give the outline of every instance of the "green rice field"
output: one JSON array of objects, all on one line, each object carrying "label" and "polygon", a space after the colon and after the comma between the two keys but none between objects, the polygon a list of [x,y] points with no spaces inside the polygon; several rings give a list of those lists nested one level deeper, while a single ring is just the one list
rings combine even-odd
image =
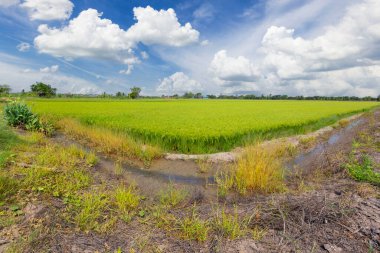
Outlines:
[{"label": "green rice field", "polygon": [[82,99],[58,100],[32,100],[28,102],[32,107],[33,111],[51,118],[56,119],[67,117],[76,119],[86,125],[110,129],[127,134],[139,140],[162,147],[166,151],[189,153],[210,153],[230,150],[234,148],[259,139],[267,139],[279,136],[302,133],[314,130],[333,123],[343,117],[367,110],[380,104],[375,102],[310,101],[232,100],[123,100]]}]

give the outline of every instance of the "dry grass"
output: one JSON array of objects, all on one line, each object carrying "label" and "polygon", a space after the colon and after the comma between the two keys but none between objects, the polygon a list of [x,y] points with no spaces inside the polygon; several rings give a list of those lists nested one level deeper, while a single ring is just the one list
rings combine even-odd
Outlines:
[{"label": "dry grass", "polygon": [[256,146],[246,148],[241,158],[237,161],[234,173],[236,191],[242,194],[246,194],[248,192],[252,192],[271,193],[280,191],[284,189],[284,174],[281,163],[276,154],[275,150],[265,150]]},{"label": "dry grass", "polygon": [[123,134],[118,134],[110,130],[92,127],[83,125],[72,119],[64,118],[57,122],[58,127],[62,129],[65,134],[77,140],[84,140],[88,146],[89,145],[108,155],[114,155],[141,160],[148,165],[154,159],[160,157],[162,153],[160,149],[156,147],[148,145],[145,145],[136,141],[128,136]]},{"label": "dry grass", "polygon": [[223,172],[216,175],[216,182],[218,186],[218,190],[219,196],[224,197],[230,189],[234,189],[240,194],[244,195],[250,192],[265,193],[281,192],[281,191],[285,190],[284,175],[281,158],[283,155],[283,146],[277,147],[268,147],[264,148],[259,146],[250,146],[246,147],[243,153],[236,163],[232,167],[229,172]]}]

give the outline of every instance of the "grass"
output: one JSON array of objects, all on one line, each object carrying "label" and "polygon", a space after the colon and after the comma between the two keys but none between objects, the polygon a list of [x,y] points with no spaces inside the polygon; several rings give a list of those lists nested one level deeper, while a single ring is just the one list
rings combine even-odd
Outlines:
[{"label": "grass", "polygon": [[239,194],[244,195],[250,192],[263,193],[271,193],[285,191],[284,172],[280,158],[285,151],[283,146],[273,147],[270,149],[258,146],[250,146],[245,148],[242,154],[229,171],[217,174],[216,181],[218,188],[218,193],[220,197],[225,197],[229,190],[233,189],[237,191]]},{"label": "grass", "polygon": [[249,223],[251,219],[249,218],[245,218],[241,219],[238,214],[237,209],[236,207],[233,214],[231,214],[227,213],[223,207],[222,210],[217,210],[216,215],[214,219],[213,226],[217,233],[221,234],[223,237],[227,237],[232,240],[236,239],[237,238],[246,234]]},{"label": "grass", "polygon": [[126,189],[125,186],[119,186],[115,191],[115,203],[121,215],[128,215],[129,213],[137,208],[140,202],[141,197],[137,194],[136,189],[134,186],[130,186]]},{"label": "grass", "polygon": [[115,133],[110,130],[86,126],[72,119],[62,119],[56,123],[63,131],[67,135],[75,139],[83,142],[84,141],[89,145],[94,147],[105,154],[114,155],[121,157],[134,158],[139,159],[148,164],[152,160],[161,156],[161,149],[148,145],[143,145],[142,143],[138,142],[124,134],[119,134]]},{"label": "grass", "polygon": [[166,189],[161,191],[160,192],[158,198],[159,196],[159,201],[162,205],[167,206],[175,207],[181,203],[186,197],[189,194],[184,190],[175,188],[174,184],[170,183]]},{"label": "grass", "polygon": [[196,213],[194,207],[192,214],[192,216],[183,218],[180,222],[180,228],[182,233],[182,237],[187,240],[195,240],[199,242],[203,242],[207,240],[207,237],[210,229],[209,224],[209,222],[201,219]]},{"label": "grass", "polygon": [[380,186],[380,173],[374,171],[374,164],[370,157],[369,156],[364,154],[359,158],[351,158],[351,161],[345,166],[351,176],[356,180],[370,183],[377,186]]},{"label": "grass", "polygon": [[[29,102],[35,112],[55,119],[72,118],[96,132],[95,136],[87,133],[81,134],[80,125],[74,125],[73,134],[79,135],[79,138],[93,139],[98,144],[102,144],[97,136],[106,129],[111,130],[100,136],[111,136],[112,132],[116,137],[109,141],[104,138],[99,138],[106,141],[106,147],[100,147],[113,149],[114,145],[107,145],[120,142],[118,137],[122,136],[130,151],[131,155],[138,156],[141,149],[134,149],[134,142],[160,147],[166,151],[175,151],[183,153],[211,153],[230,150],[235,147],[247,144],[262,139],[269,139],[281,136],[308,132],[333,123],[345,116],[358,112],[364,111],[380,104],[376,102],[307,101],[275,101],[215,100],[154,100],[116,101],[67,99],[69,100],[33,100]],[[67,127],[69,132],[71,127]]]},{"label": "grass", "polygon": [[[15,134],[8,128],[3,120],[0,120],[0,168],[3,168],[11,157],[12,155],[12,150],[11,152],[12,147],[13,147],[21,142],[21,141],[16,134]],[[3,116],[2,112],[2,108],[0,105],[0,118],[4,117]]]}]

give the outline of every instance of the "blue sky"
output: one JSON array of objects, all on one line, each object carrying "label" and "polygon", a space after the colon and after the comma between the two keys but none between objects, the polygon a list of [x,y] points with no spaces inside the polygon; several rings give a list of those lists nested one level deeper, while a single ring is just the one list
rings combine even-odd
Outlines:
[{"label": "blue sky", "polygon": [[27,90],[33,82],[42,81],[57,87],[59,92],[85,93],[126,92],[133,86],[142,87],[144,95],[181,94],[187,91],[201,92],[205,94],[248,94],[333,95],[376,96],[380,94],[380,0],[338,0],[334,1],[306,0],[233,1],[229,0],[156,1],[132,0],[0,0],[0,83],[9,84],[14,91]]}]

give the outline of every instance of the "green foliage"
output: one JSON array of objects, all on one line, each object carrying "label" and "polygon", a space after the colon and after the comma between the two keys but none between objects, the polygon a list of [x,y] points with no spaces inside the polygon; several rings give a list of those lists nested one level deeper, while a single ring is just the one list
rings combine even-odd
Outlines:
[{"label": "green foliage", "polygon": [[139,204],[141,198],[136,192],[136,191],[135,187],[131,186],[130,185],[127,189],[123,186],[119,186],[115,191],[115,195],[116,207],[117,205],[119,211],[122,215],[129,214],[129,212],[137,208]]},{"label": "green foliage", "polygon": [[251,143],[259,140],[275,138],[281,136],[305,133],[333,123],[345,116],[368,109],[379,104],[375,102],[310,101],[226,100],[182,100],[178,99],[172,100],[153,100],[119,101],[111,100],[107,101],[96,99],[90,100],[69,99],[65,100],[39,100],[33,101],[34,111],[60,118],[70,117],[78,119],[81,123],[95,127],[109,129],[117,133],[123,133],[137,140],[147,144],[156,145],[162,148],[166,151],[186,153],[212,153],[222,151],[228,151],[235,147]]},{"label": "green foliage", "polygon": [[15,127],[19,127],[31,131],[38,131],[43,133],[48,136],[50,136],[54,133],[54,129],[53,125],[45,121],[41,120],[39,116],[33,113],[29,107],[23,103],[13,101],[6,105],[4,111],[4,115],[5,119],[9,125]]},{"label": "green foliage", "polygon": [[174,185],[170,183],[166,190],[160,191],[159,196],[159,200],[162,205],[174,207],[181,203],[185,198],[187,196],[187,192],[181,189],[176,189]]},{"label": "green foliage", "polygon": [[11,89],[8,85],[0,85],[0,95],[8,95],[10,93]]},{"label": "green foliage", "polygon": [[198,215],[196,214],[194,209],[191,217],[186,217],[180,221],[180,226],[183,236],[184,239],[191,240],[195,240],[199,242],[203,242],[207,239],[208,233],[210,229],[209,224],[207,221],[200,219]]},{"label": "green foliage", "polygon": [[137,87],[132,87],[131,89],[131,93],[129,93],[129,97],[133,99],[135,99],[139,97],[140,96],[141,88]]},{"label": "green foliage", "polygon": [[367,155],[363,155],[359,158],[352,158],[350,163],[346,164],[346,168],[351,176],[355,179],[359,181],[367,182],[375,185],[380,186],[380,173],[374,171],[374,166],[373,162],[369,156]]},{"label": "green foliage", "polygon": [[51,97],[56,95],[56,88],[53,88],[49,85],[45,84],[41,82],[34,83],[36,84],[31,85],[31,91],[40,97]]},{"label": "green foliage", "polygon": [[19,186],[18,182],[14,179],[9,177],[3,176],[0,175],[0,202],[1,202],[5,200],[17,192]]}]

